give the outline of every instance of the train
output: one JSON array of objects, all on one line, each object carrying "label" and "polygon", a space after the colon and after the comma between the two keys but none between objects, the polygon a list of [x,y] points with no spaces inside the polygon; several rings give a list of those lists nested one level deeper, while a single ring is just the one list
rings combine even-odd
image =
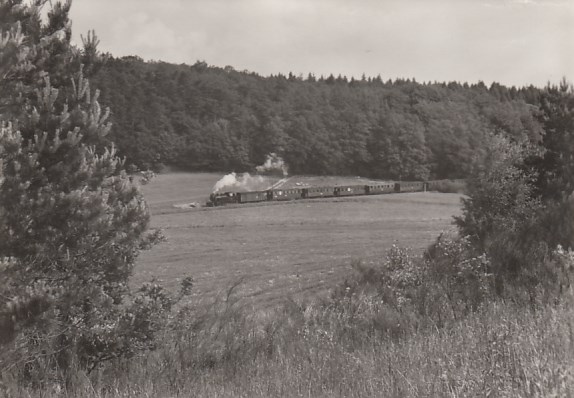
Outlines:
[{"label": "train", "polygon": [[438,181],[416,181],[412,182],[381,182],[364,185],[352,185],[330,186],[295,188],[278,188],[261,191],[212,193],[207,203],[208,207],[224,206],[230,204],[240,204],[273,201],[288,201],[302,199],[371,195],[410,192],[420,192],[433,190]]}]

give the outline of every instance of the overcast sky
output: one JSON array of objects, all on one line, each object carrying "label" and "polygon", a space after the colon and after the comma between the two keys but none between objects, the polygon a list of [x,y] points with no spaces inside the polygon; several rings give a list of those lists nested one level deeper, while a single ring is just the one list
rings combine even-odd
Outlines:
[{"label": "overcast sky", "polygon": [[574,0],[230,0],[74,0],[71,13],[74,41],[80,42],[79,36],[94,28],[101,41],[100,50],[117,56],[137,55],[146,60],[162,60],[168,62],[194,64],[198,59],[220,67],[231,65],[236,69],[253,71],[263,75],[292,72],[306,76],[310,72],[316,75],[376,76],[380,74],[383,79],[402,77],[422,81],[498,82],[508,85],[544,85],[549,81],[556,83],[564,76],[572,82],[574,78]]}]

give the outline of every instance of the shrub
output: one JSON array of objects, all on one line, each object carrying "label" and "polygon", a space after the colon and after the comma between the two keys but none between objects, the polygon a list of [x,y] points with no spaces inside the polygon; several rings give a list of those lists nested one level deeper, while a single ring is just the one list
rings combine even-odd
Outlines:
[{"label": "shrub", "polygon": [[[485,300],[492,296],[492,290],[493,284],[490,261],[485,254],[477,255],[468,237],[450,236],[442,233],[433,244],[426,251],[424,257],[424,265],[427,287],[423,288],[424,293],[420,300],[421,305],[425,308],[424,312],[432,316],[433,312],[438,317],[437,311],[432,309],[436,302],[444,301],[451,312],[451,316],[455,318],[462,317],[472,311],[476,311]],[[432,300],[425,299],[428,294],[432,295]]]},{"label": "shrub", "polygon": [[541,264],[548,252],[546,244],[539,240],[539,227],[538,216],[543,208],[543,204],[535,194],[536,173],[525,164],[526,159],[537,155],[537,151],[528,143],[515,143],[504,137],[492,134],[484,161],[474,166],[471,178],[468,179],[467,190],[468,197],[463,199],[463,215],[454,219],[461,235],[468,237],[476,255],[486,254],[489,262],[489,270],[494,276],[498,294],[504,294],[505,285],[521,285],[528,291],[536,281],[526,276],[535,273],[534,269]]}]

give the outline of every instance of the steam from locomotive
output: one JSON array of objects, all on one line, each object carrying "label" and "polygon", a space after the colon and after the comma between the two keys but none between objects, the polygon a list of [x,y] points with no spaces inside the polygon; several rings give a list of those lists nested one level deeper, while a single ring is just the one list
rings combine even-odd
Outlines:
[{"label": "steam from locomotive", "polygon": [[229,191],[242,192],[264,190],[269,189],[271,184],[269,179],[260,174],[271,175],[279,175],[286,177],[288,173],[288,167],[281,157],[274,153],[267,154],[264,164],[256,167],[257,175],[251,175],[248,173],[237,174],[233,172],[222,177],[214,186],[212,192],[217,193]]},{"label": "steam from locomotive", "polygon": [[265,177],[258,175],[253,176],[248,173],[237,174],[234,172],[226,175],[216,182],[213,188],[213,193],[217,193],[227,191],[244,192],[249,191],[264,190],[269,188],[269,182]]},{"label": "steam from locomotive", "polygon": [[267,154],[267,156],[265,161],[263,165],[255,167],[258,174],[279,174],[285,177],[288,175],[288,167],[284,161],[281,157],[274,153]]}]

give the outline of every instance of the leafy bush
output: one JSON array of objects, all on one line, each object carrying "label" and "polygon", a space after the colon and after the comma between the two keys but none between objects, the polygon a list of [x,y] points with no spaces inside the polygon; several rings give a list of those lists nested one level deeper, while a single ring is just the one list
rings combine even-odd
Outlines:
[{"label": "leafy bush", "polygon": [[[493,283],[490,262],[485,254],[477,256],[469,238],[442,234],[437,239],[427,250],[424,255],[425,285],[421,290],[420,303],[425,313],[436,321],[441,321],[444,317],[443,308],[450,309],[450,316],[458,318],[478,309],[492,294]],[[437,310],[436,303],[444,302],[447,305]]]},{"label": "leafy bush", "polygon": [[549,251],[544,242],[538,239],[538,217],[544,206],[535,193],[534,183],[537,175],[535,171],[526,165],[526,160],[539,154],[538,150],[527,142],[517,143],[498,135],[492,135],[484,161],[474,166],[472,175],[467,184],[467,198],[463,198],[463,214],[455,219],[461,235],[467,237],[477,256],[486,254],[489,262],[489,272],[494,275],[497,292],[503,294],[506,285],[523,285],[528,291],[537,282],[528,276],[541,264]]},{"label": "leafy bush", "polygon": [[441,235],[434,244],[429,247],[424,256],[416,256],[408,249],[393,244],[382,263],[367,266],[359,262],[354,262],[354,268],[358,271],[355,277],[347,280],[335,290],[327,306],[347,320],[344,324],[350,328],[388,336],[404,336],[425,325],[432,325],[441,327],[478,310],[489,298],[493,297],[493,282],[490,263],[485,255],[476,256],[470,239]]},{"label": "leafy bush", "polygon": [[[570,184],[567,175],[554,172],[548,168],[557,167],[563,169],[569,167],[566,156],[557,157],[548,153],[559,150],[552,146],[545,146],[560,140],[564,132],[555,127],[545,135],[542,146],[529,142],[513,142],[499,135],[492,135],[484,161],[474,166],[472,176],[468,181],[467,198],[463,199],[463,215],[455,219],[461,235],[466,236],[476,256],[487,255],[489,272],[493,274],[495,290],[499,296],[530,302],[533,307],[540,300],[555,300],[550,296],[559,291],[561,276],[553,264],[560,261],[556,250],[557,246],[571,247],[574,235],[574,225],[572,221],[574,213],[574,201],[568,193]],[[573,113],[563,114],[550,116],[559,119],[553,123],[566,124]],[[565,90],[560,97],[560,101],[564,100]]]}]

